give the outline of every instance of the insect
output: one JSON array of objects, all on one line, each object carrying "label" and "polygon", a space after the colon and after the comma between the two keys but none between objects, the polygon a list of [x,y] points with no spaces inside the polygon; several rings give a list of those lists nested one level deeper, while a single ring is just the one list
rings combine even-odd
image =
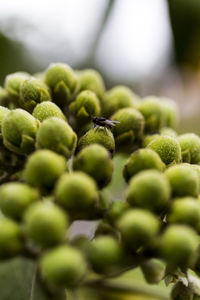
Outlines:
[{"label": "insect", "polygon": [[113,125],[114,127],[116,123],[120,123],[119,121],[111,120],[107,119],[103,117],[92,117],[92,120],[94,124],[94,127],[100,126],[105,128],[112,129]]}]

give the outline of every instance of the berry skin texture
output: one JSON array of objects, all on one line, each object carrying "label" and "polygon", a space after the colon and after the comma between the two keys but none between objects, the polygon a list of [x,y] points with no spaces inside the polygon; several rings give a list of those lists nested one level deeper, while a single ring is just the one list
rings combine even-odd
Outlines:
[{"label": "berry skin texture", "polygon": [[197,197],[199,193],[199,178],[197,172],[189,166],[188,166],[184,164],[181,164],[173,166],[169,167],[165,173],[169,181],[171,186],[172,194],[175,197],[181,197],[188,196]]},{"label": "berry skin texture", "polygon": [[107,235],[106,236],[102,235],[100,235],[94,239],[91,243],[90,253],[89,256],[89,260],[95,272],[98,273],[103,274],[110,273],[114,272],[117,266],[120,262],[122,254],[122,250],[120,245],[115,238]]},{"label": "berry skin texture", "polygon": [[100,100],[103,98],[105,91],[105,87],[103,79],[99,73],[95,70],[91,69],[86,69],[82,71],[79,71],[78,74],[80,86],[80,91],[89,90],[94,92]]},{"label": "berry skin texture", "polygon": [[150,148],[156,152],[157,152],[160,157],[165,164],[167,165],[181,162],[181,149],[179,143],[175,138],[168,136],[159,136],[150,143],[149,143],[147,147]]},{"label": "berry skin texture", "polygon": [[18,154],[28,154],[34,150],[35,146],[35,139],[39,123],[33,116],[26,111],[22,109],[14,109],[5,115],[2,121],[2,127],[3,143],[9,150],[14,152]]},{"label": "berry skin texture", "polygon": [[2,121],[4,117],[10,110],[8,108],[1,106],[0,107],[0,132],[1,134]]},{"label": "berry skin texture", "polygon": [[192,133],[188,133],[180,136],[179,137],[179,141],[181,148],[183,160],[183,162],[187,162],[193,164],[199,164],[200,162],[200,139],[196,134]]},{"label": "berry skin texture", "polygon": [[3,258],[8,258],[13,256],[19,254],[23,247],[23,241],[22,236],[19,225],[17,223],[12,220],[8,218],[1,217],[0,220],[0,257]]},{"label": "berry skin texture", "polygon": [[97,187],[95,181],[91,177],[86,174],[82,172],[73,172],[69,173],[66,173],[61,176],[58,181],[56,185],[55,192],[55,196],[56,202],[72,214],[78,215],[80,217],[81,214],[88,216],[90,210],[96,205],[98,198],[98,194]]},{"label": "berry skin texture", "polygon": [[27,73],[23,72],[17,72],[15,73],[14,73],[7,75],[5,81],[5,85],[4,83],[5,88],[11,96],[18,98],[19,98],[20,91],[20,87],[23,82],[31,76]]},{"label": "berry skin texture", "polygon": [[63,155],[68,159],[73,153],[75,149],[77,141],[77,137],[75,132],[73,130],[68,123],[61,119],[56,117],[50,117],[42,122],[37,134],[36,141],[37,139],[37,147],[40,148],[45,148],[53,151]]},{"label": "berry skin texture", "polygon": [[197,230],[200,230],[200,204],[198,200],[194,198],[190,197],[184,197],[182,198],[175,198],[173,202],[171,207],[170,212],[167,218],[168,222],[188,225],[192,227]]},{"label": "berry skin texture", "polygon": [[74,102],[72,102],[70,106],[70,110],[75,117],[79,119],[85,119],[87,120],[91,118],[91,116],[96,116],[100,115],[100,113],[101,109],[99,100],[94,92],[93,92],[89,90],[86,90],[79,93]]},{"label": "berry skin texture", "polygon": [[66,171],[67,167],[67,163],[64,157],[55,153],[54,152],[49,150],[43,149],[44,150],[39,150],[35,151],[32,155],[30,155],[26,163],[24,173],[24,177],[26,182],[31,185],[35,187],[39,187],[42,190],[54,188],[53,187],[57,179]]},{"label": "berry skin texture", "polygon": [[32,112],[34,108],[37,104],[41,102],[50,100],[51,98],[47,86],[42,82],[38,80],[33,77],[29,77],[31,78],[24,80],[20,87],[20,95],[19,102],[22,107],[31,112]]},{"label": "berry skin texture", "polygon": [[47,202],[39,202],[31,205],[26,211],[24,215],[24,223],[25,231],[28,237],[33,240],[37,244],[44,246],[48,246],[59,243],[64,239],[66,231],[68,227],[68,218],[62,209],[57,206],[48,200]]},{"label": "berry skin texture", "polygon": [[146,133],[158,130],[160,129],[163,123],[163,115],[161,103],[160,99],[154,96],[150,96],[145,98],[141,101],[139,106],[139,110],[142,114],[145,120],[145,131]]},{"label": "berry skin texture", "polygon": [[132,178],[128,187],[126,197],[128,202],[132,207],[136,206],[148,209],[156,212],[160,212],[169,205],[170,196],[171,192],[170,189],[170,185],[166,176],[166,175],[156,170],[146,170],[142,171]]},{"label": "berry skin texture", "polygon": [[159,230],[160,225],[158,220],[153,214],[148,211],[140,209],[130,209],[121,216],[117,223],[117,227],[121,233],[122,239],[127,246],[134,250],[136,250],[142,246],[145,246],[152,242]]},{"label": "berry skin texture", "polygon": [[79,284],[85,275],[87,271],[87,265],[85,260],[81,252],[77,249],[71,246],[67,245],[63,245],[53,249],[43,255],[40,262],[40,269],[42,277],[48,284],[56,287],[67,288],[72,288]]},{"label": "berry skin texture", "polygon": [[191,227],[184,225],[169,225],[163,234],[160,238],[160,253],[162,258],[166,260],[166,262],[171,264],[175,266],[186,267],[191,266],[195,257],[195,253],[199,244],[198,237],[196,233]]},{"label": "berry skin texture", "polygon": [[132,90],[125,86],[116,86],[110,90],[106,93],[102,103],[103,108],[103,112],[106,118],[107,116],[108,118],[118,110],[127,107],[131,107],[136,108],[139,97],[135,95],[132,91]]},{"label": "berry skin texture", "polygon": [[179,121],[179,116],[178,107],[175,101],[171,100],[172,99],[164,98],[162,96],[160,103],[161,103],[162,111],[164,122],[164,126],[172,128],[176,128]]},{"label": "berry skin texture", "polygon": [[154,151],[150,149],[140,149],[136,151],[132,153],[132,154],[129,158],[124,167],[123,172],[124,177],[127,182],[131,179],[131,177],[135,175],[139,172],[143,170],[152,169],[156,169],[162,172],[165,168],[165,166],[158,154]]},{"label": "berry skin texture", "polygon": [[55,103],[48,101],[44,101],[44,102],[37,104],[37,105],[34,109],[33,113],[32,113],[34,117],[40,121],[41,122],[50,117],[55,117],[65,120],[63,121],[67,121],[66,117],[65,116],[61,110]]},{"label": "berry skin texture", "polygon": [[23,183],[17,182],[13,182],[11,183],[6,183],[0,186],[0,207],[3,213],[7,216],[14,219],[21,219],[22,215],[25,210],[29,205],[37,200],[39,196],[37,190],[34,189]]},{"label": "berry skin texture", "polygon": [[105,148],[101,145],[96,144],[92,144],[82,149],[73,160],[73,168],[74,170],[78,170],[84,172],[92,177],[97,183],[100,189],[104,187],[111,181],[113,170],[113,163],[109,153],[106,148]]},{"label": "berry skin texture", "polygon": [[113,133],[115,137],[116,144],[123,146],[125,145],[126,147],[134,145],[132,144],[142,139],[144,128],[144,119],[141,113],[137,110],[133,108],[124,108],[119,110],[116,113],[111,116],[111,120],[115,120],[119,122],[121,122],[115,125],[113,128]]},{"label": "berry skin texture", "polygon": [[51,89],[54,92],[58,91],[61,86],[63,86],[68,94],[68,96],[73,95],[76,90],[78,82],[78,79],[75,73],[71,68],[71,67],[66,64],[62,63],[53,63],[55,64],[50,64],[50,65],[46,71],[45,78],[45,82]]},{"label": "berry skin texture", "polygon": [[99,127],[91,129],[88,132],[79,139],[78,147],[78,151],[79,151],[85,147],[92,144],[99,144],[103,146],[113,155],[115,150],[115,141],[113,135],[111,131],[105,128]]}]

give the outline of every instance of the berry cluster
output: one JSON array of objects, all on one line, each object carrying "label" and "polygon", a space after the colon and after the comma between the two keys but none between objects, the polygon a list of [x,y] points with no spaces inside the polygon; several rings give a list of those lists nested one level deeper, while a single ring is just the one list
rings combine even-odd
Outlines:
[{"label": "berry cluster", "polygon": [[[7,259],[17,255],[29,256],[37,261],[42,283],[51,291],[84,285],[94,273],[100,277],[114,276],[128,269],[140,266],[148,283],[155,283],[170,276],[172,282],[176,281],[172,293],[172,299],[177,299],[177,290],[184,289],[191,295],[195,294],[188,279],[188,269],[200,274],[200,257],[199,244],[200,222],[200,138],[192,132],[178,136],[175,130],[178,120],[177,108],[174,102],[168,99],[153,96],[141,99],[125,86],[117,86],[106,92],[102,77],[94,70],[75,71],[65,64],[57,63],[49,66],[47,70],[34,76],[20,72],[8,75],[5,80],[4,88],[0,88],[0,207],[2,214],[0,220],[0,259]],[[102,191],[111,181],[114,168],[113,157],[116,152],[126,153],[129,157],[123,168],[123,175],[127,185],[125,199],[113,202],[103,197]],[[68,228],[75,220],[100,220],[93,239],[80,236],[70,239],[68,235]],[[94,116],[116,121],[110,129],[103,126],[93,127],[92,120]],[[184,285],[183,276],[189,286]]]}]

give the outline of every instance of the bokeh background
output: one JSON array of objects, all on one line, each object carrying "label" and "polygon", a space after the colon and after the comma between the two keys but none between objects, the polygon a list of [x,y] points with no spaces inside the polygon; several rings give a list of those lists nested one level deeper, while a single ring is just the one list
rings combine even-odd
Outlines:
[{"label": "bokeh background", "polygon": [[50,62],[66,62],[76,69],[95,68],[104,76],[107,89],[117,84],[126,84],[142,97],[149,95],[161,95],[171,97],[179,104],[181,115],[181,121],[178,132],[192,131],[200,134],[200,123],[199,119],[200,105],[200,0],[153,0],[149,1],[143,0],[7,0],[0,2],[0,85],[2,85],[6,74],[17,71],[26,71],[32,73],[44,70]]}]

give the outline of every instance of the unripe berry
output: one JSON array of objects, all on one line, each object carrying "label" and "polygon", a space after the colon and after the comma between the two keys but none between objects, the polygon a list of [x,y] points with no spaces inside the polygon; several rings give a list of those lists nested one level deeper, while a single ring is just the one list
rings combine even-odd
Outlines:
[{"label": "unripe berry", "polygon": [[99,187],[102,188],[106,186],[111,180],[113,171],[113,163],[109,153],[103,146],[96,144],[92,144],[88,146],[87,146],[80,151],[74,159],[73,162],[73,169],[82,171],[86,173],[95,179]]},{"label": "unripe berry", "polygon": [[1,106],[0,107],[0,139],[2,139],[2,121],[4,117],[10,110],[8,108]]},{"label": "unripe berry", "polygon": [[86,273],[87,269],[87,265],[85,260],[81,252],[77,249],[71,246],[67,245],[63,245],[53,249],[48,252],[44,254],[40,262],[40,267],[42,278],[50,285],[57,287],[66,288],[70,288],[74,287],[80,283]]},{"label": "unripe berry", "polygon": [[5,85],[4,83],[5,88],[11,96],[13,96],[17,98],[19,98],[20,91],[20,87],[22,83],[30,77],[31,76],[27,73],[23,72],[15,72],[17,73],[13,73],[6,76],[5,81]]},{"label": "unripe berry", "polygon": [[181,149],[179,143],[175,138],[168,136],[159,136],[150,143],[148,144],[148,148],[150,148],[154,150],[154,151],[158,153],[163,162],[167,165],[181,162]]},{"label": "unripe berry", "polygon": [[177,223],[189,225],[198,230],[200,230],[200,204],[197,200],[197,199],[190,197],[184,197],[182,198],[177,198],[173,201],[170,212],[167,218],[168,221],[172,223]]},{"label": "unripe berry", "polygon": [[197,172],[190,167],[190,166],[184,164],[180,164],[180,165],[171,166],[165,173],[170,183],[173,196],[178,197],[187,196],[191,196],[196,197],[199,193],[199,180]]},{"label": "unripe berry", "polygon": [[19,254],[23,247],[23,240],[21,231],[19,226],[17,223],[10,219],[1,217],[0,220],[0,256],[1,258],[5,257],[7,258]]},{"label": "unripe berry", "polygon": [[24,215],[24,223],[25,231],[28,237],[38,244],[42,246],[47,246],[61,242],[65,236],[68,225],[68,218],[62,209],[57,206],[49,201],[44,202],[40,202],[32,204],[26,211]]},{"label": "unripe berry", "polygon": [[89,259],[93,269],[97,273],[103,274],[107,273],[111,273],[115,271],[119,265],[122,257],[122,251],[121,246],[117,240],[114,237],[106,235],[101,235],[97,237],[92,241],[90,250]]},{"label": "unripe berry", "polygon": [[68,158],[72,155],[74,151],[76,146],[77,138],[76,134],[73,130],[68,123],[61,119],[56,117],[50,117],[42,122],[37,134],[37,144],[38,148],[45,148],[53,151],[63,155],[67,158]]},{"label": "unripe berry", "polygon": [[60,176],[66,171],[67,165],[65,158],[60,155],[57,154],[52,151],[44,149],[45,150],[38,150],[33,153],[28,159],[25,166],[24,177],[26,182],[31,185],[37,187],[38,187],[43,190],[47,189],[52,189],[55,183]]},{"label": "unripe berry", "polygon": [[126,147],[131,146],[136,142],[137,142],[141,139],[143,135],[144,125],[144,119],[141,113],[137,110],[133,108],[125,108],[118,110],[116,113],[111,116],[111,119],[119,122],[121,122],[116,124],[113,128],[113,133],[115,137],[115,140],[118,145],[124,146]]},{"label": "unripe berry", "polygon": [[124,177],[127,182],[131,179],[130,178],[138,173],[143,170],[150,169],[156,169],[162,172],[165,168],[165,166],[158,154],[154,151],[150,149],[140,149],[136,151],[132,153],[132,154],[129,158],[124,167],[123,172]]},{"label": "unripe berry", "polygon": [[131,107],[136,108],[137,106],[138,96],[135,95],[132,91],[132,90],[125,86],[115,86],[105,94],[105,98],[103,100],[102,104],[103,108],[103,112],[106,117],[110,117],[113,114],[118,110],[127,107]]},{"label": "unripe berry", "polygon": [[176,138],[178,136],[176,131],[173,129],[169,127],[164,127],[160,129],[160,133],[161,135],[165,135],[170,136]]},{"label": "unripe berry", "polygon": [[7,113],[4,117],[2,121],[2,128],[3,142],[4,144],[9,150],[19,154],[28,154],[34,150],[36,133],[39,125],[39,121],[38,121],[30,114],[24,110],[22,109],[16,109]]},{"label": "unripe berry", "polygon": [[44,102],[37,104],[37,105],[34,109],[33,113],[32,113],[34,117],[40,121],[41,122],[50,117],[56,117],[62,119],[66,121],[67,120],[66,117],[61,110],[55,103],[48,101],[44,101]]},{"label": "unripe berry", "polygon": [[95,93],[89,90],[85,90],[78,94],[78,95],[74,102],[72,102],[70,106],[70,110],[75,117],[79,119],[88,120],[90,120],[91,116],[98,116],[100,113],[101,109],[99,101]]},{"label": "unripe berry", "polygon": [[160,99],[154,96],[150,96],[145,98],[141,101],[139,106],[139,110],[142,114],[145,120],[145,132],[149,132],[153,131],[158,130],[160,129],[163,123],[163,115],[161,103]]},{"label": "unripe berry", "polygon": [[102,97],[103,98],[105,90],[104,82],[102,77],[101,76],[96,70],[90,69],[86,69],[82,71],[79,71],[78,73],[80,85],[80,91],[89,90],[93,91],[101,101]]},{"label": "unripe berry", "polygon": [[158,283],[163,279],[165,272],[165,266],[164,262],[158,259],[148,259],[150,260],[145,261],[141,264],[141,268],[145,278],[148,283],[153,284]]},{"label": "unripe berry", "polygon": [[179,114],[178,107],[175,101],[172,100],[167,98],[161,98],[161,101],[162,113],[164,121],[163,122],[164,126],[172,128],[176,128],[179,120]]},{"label": "unripe berry", "polygon": [[143,139],[142,142],[142,147],[146,148],[144,147],[146,147],[154,140],[158,137],[160,137],[160,134],[158,133],[152,133],[150,134],[146,134]]},{"label": "unripe berry", "polygon": [[160,252],[161,256],[165,259],[167,263],[174,265],[174,266],[187,267],[191,266],[196,257],[195,255],[196,253],[199,242],[198,240],[198,236],[195,231],[191,228],[184,225],[169,225],[163,234],[160,239]]},{"label": "unripe berry", "polygon": [[90,129],[88,132],[79,139],[78,148],[79,151],[85,147],[91,144],[99,144],[103,146],[113,155],[115,150],[115,141],[112,133],[110,130],[100,127],[98,128]]},{"label": "unripe berry", "polygon": [[160,225],[158,220],[153,214],[148,211],[140,209],[130,209],[121,216],[117,223],[117,227],[119,230],[122,236],[122,240],[124,241],[127,246],[134,250],[136,250],[141,247],[150,244],[158,232],[159,230]]},{"label": "unripe berry", "polygon": [[72,172],[70,173],[66,173],[61,176],[58,181],[56,185],[55,194],[56,202],[63,207],[72,214],[79,217],[83,214],[85,216],[89,216],[90,210],[94,210],[94,208],[97,203],[98,197],[98,193],[96,185],[94,180],[86,174],[81,172]]},{"label": "unripe berry", "polygon": [[47,70],[45,76],[45,81],[46,83],[50,88],[52,92],[53,96],[53,98],[58,105],[64,105],[69,101],[76,91],[78,87],[78,79],[75,73],[71,68],[69,65],[62,63],[53,63],[55,64],[50,64],[50,65]]},{"label": "unripe berry", "polygon": [[196,134],[192,133],[189,133],[179,136],[179,142],[181,147],[183,162],[187,162],[193,164],[199,164],[200,162],[200,139]]},{"label": "unripe berry", "polygon": [[132,178],[128,187],[127,194],[127,199],[128,203],[132,206],[136,206],[145,208],[156,212],[160,212],[168,206],[170,198],[170,186],[166,176],[162,173],[156,170],[146,170],[142,171]]},{"label": "unripe berry", "polygon": [[19,102],[22,107],[31,112],[32,112],[35,106],[39,103],[44,102],[42,101],[47,101],[51,99],[47,86],[42,82],[38,80],[33,77],[31,77],[28,79],[24,80],[20,87],[20,97]]},{"label": "unripe berry", "polygon": [[38,199],[38,194],[36,190],[23,183],[17,182],[13,182],[9,183],[6,183],[0,186],[0,207],[3,213],[7,216],[11,218],[17,219],[21,219],[23,213],[27,207]]},{"label": "unripe berry", "polygon": [[116,201],[112,203],[109,208],[108,214],[108,218],[111,223],[115,224],[117,221],[122,215],[124,213],[130,208],[129,204],[126,202]]}]

